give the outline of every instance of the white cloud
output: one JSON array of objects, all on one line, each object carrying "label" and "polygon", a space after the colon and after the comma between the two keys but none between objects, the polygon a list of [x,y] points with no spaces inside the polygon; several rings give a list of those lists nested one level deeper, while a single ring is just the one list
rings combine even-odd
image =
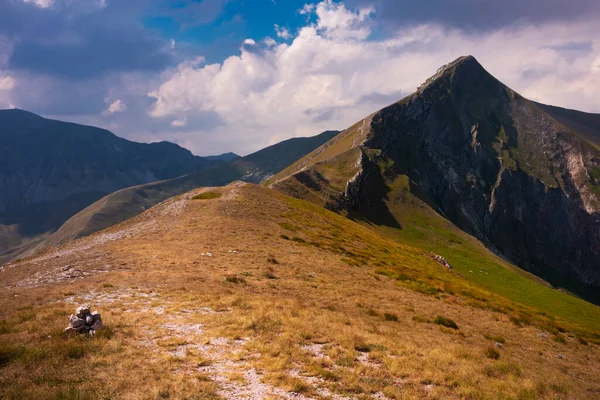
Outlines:
[{"label": "white cloud", "polygon": [[102,114],[105,115],[109,115],[111,114],[123,112],[127,110],[126,104],[119,99],[115,100],[117,101],[112,102],[109,106]]},{"label": "white cloud", "polygon": [[[222,126],[195,133],[204,150],[211,143],[213,152],[229,150],[244,153],[292,136],[312,135],[326,129],[345,128],[372,112],[412,92],[441,66],[462,55],[473,54],[495,76],[525,96],[543,102],[600,113],[600,27],[593,21],[579,21],[573,24],[549,23],[543,25],[515,26],[486,33],[467,32],[432,24],[416,26],[400,30],[390,37],[382,39],[369,39],[372,9],[351,11],[342,4],[327,0],[304,9],[316,17],[316,21],[301,28],[291,43],[277,43],[272,39],[253,44],[253,50],[241,46],[239,55],[229,57],[222,63],[204,65],[203,59],[192,60],[165,74],[163,82],[149,95],[157,100],[149,112],[153,118],[170,117],[181,122],[199,112],[215,112],[222,120]],[[568,60],[551,47],[590,41],[592,52]],[[186,128],[193,133],[193,123],[187,123]]]},{"label": "white cloud", "polygon": [[324,0],[313,9],[317,16],[317,29],[326,37],[337,39],[367,39],[371,33],[370,27],[363,25],[375,10],[371,8],[360,9],[357,13],[347,9],[343,3],[335,3],[331,0]]},{"label": "white cloud", "polygon": [[36,6],[40,8],[48,8],[52,7],[55,1],[56,0],[22,0],[26,3],[34,4]]},{"label": "white cloud", "polygon": [[307,15],[311,13],[312,13],[316,6],[315,4],[305,4],[302,9],[299,10],[299,13],[303,15]]},{"label": "white cloud", "polygon": [[243,44],[252,46],[255,45],[256,45],[256,43],[253,39],[249,38],[243,41]]},{"label": "white cloud", "polygon": [[176,127],[182,127],[186,125],[187,124],[187,120],[188,119],[184,118],[181,120],[173,120],[170,124],[171,126]]},{"label": "white cloud", "polygon": [[591,67],[591,73],[600,73],[600,56],[598,56],[594,61]]},{"label": "white cloud", "polygon": [[15,87],[17,82],[16,79],[10,76],[0,76],[0,91],[7,91],[11,90]]},{"label": "white cloud", "polygon": [[284,27],[280,27],[279,25],[275,24],[274,26],[276,33],[277,37],[287,40],[291,38],[292,36],[288,29]]},{"label": "white cloud", "polygon": [[277,46],[277,41],[270,37],[266,37],[263,41],[267,47]]}]

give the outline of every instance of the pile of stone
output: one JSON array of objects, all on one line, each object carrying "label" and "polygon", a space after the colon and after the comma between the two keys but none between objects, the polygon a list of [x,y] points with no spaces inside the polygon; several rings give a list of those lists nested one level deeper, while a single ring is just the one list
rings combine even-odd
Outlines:
[{"label": "pile of stone", "polygon": [[430,254],[433,259],[442,265],[449,269],[451,269],[453,268],[451,264],[443,257],[434,253],[432,253]]},{"label": "pile of stone", "polygon": [[82,305],[76,309],[76,313],[69,316],[69,326],[63,331],[66,333],[87,333],[93,336],[97,330],[102,329],[103,325],[99,311],[90,312],[90,305]]}]

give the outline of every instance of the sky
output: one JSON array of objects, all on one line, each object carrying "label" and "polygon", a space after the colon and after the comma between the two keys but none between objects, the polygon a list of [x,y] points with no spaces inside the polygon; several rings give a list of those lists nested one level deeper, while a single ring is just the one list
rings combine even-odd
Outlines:
[{"label": "sky", "polygon": [[20,108],[51,118],[103,127],[130,140],[149,142],[166,140],[178,143],[200,156],[232,151],[244,155],[291,137],[311,136],[329,129],[344,129],[369,114],[408,95],[440,67],[462,55],[474,55],[487,70],[516,91],[533,100],[600,114],[600,0],[357,0],[333,1],[253,0],[0,0],[0,108]]}]

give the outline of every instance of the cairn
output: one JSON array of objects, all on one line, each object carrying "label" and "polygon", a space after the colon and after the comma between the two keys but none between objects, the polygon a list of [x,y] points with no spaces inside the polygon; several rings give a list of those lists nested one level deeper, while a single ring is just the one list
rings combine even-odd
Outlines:
[{"label": "cairn", "polygon": [[449,269],[453,269],[452,265],[443,257],[434,253],[430,253],[431,258],[432,258],[440,264],[444,266]]},{"label": "cairn", "polygon": [[66,333],[87,333],[93,336],[97,330],[102,329],[103,325],[99,311],[90,312],[90,305],[82,305],[77,308],[75,314],[71,314],[68,319],[69,321],[69,326],[63,331]]}]

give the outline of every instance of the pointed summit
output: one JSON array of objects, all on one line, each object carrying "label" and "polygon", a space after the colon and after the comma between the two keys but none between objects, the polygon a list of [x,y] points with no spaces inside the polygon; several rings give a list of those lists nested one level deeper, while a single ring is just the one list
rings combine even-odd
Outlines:
[{"label": "pointed summit", "polygon": [[497,84],[501,84],[492,75],[488,73],[482,65],[471,55],[462,56],[453,61],[448,64],[441,66],[435,74],[424,82],[418,89],[418,93],[422,94],[426,94],[428,88],[436,89],[435,92],[440,89],[447,92],[457,89],[460,91],[466,90],[471,90],[481,86],[483,84],[488,84],[492,81]]}]

